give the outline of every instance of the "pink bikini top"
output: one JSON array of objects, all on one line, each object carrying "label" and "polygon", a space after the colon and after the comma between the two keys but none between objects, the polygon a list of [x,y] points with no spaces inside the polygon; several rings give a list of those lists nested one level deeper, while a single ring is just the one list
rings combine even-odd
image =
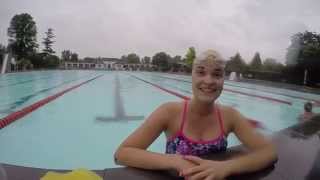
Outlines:
[{"label": "pink bikini top", "polygon": [[222,152],[226,151],[227,147],[227,139],[224,132],[223,127],[220,110],[219,110],[218,106],[215,106],[214,110],[218,115],[218,119],[221,133],[218,137],[212,140],[202,141],[196,141],[189,138],[184,135],[183,130],[185,122],[186,116],[186,112],[188,104],[188,101],[185,101],[184,104],[183,112],[182,116],[182,120],[180,128],[176,135],[171,138],[167,140],[166,147],[166,153],[170,154],[174,154],[191,155],[198,156],[205,155],[211,153],[215,153]]}]

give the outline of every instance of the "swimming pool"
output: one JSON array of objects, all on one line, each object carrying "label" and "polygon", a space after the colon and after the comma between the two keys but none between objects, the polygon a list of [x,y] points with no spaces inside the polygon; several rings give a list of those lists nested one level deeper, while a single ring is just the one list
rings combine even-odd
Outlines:
[{"label": "swimming pool", "polygon": [[[0,75],[0,119],[9,116],[16,111],[29,107],[35,103],[62,92],[64,92],[39,108],[0,130],[0,163],[4,163],[23,166],[56,169],[72,169],[82,167],[92,169],[100,169],[114,167],[113,158],[113,153],[119,144],[157,107],[164,102],[171,101],[181,101],[184,96],[191,97],[191,77],[187,76],[145,72],[86,71],[42,71]],[[248,117],[260,121],[266,129],[261,132],[269,134],[292,125],[299,121],[295,118],[302,112],[304,102],[308,99],[320,100],[319,95],[309,94],[288,90],[236,82],[226,81],[222,95],[218,100],[219,103],[232,106],[236,108]],[[155,143],[151,145],[150,150],[158,152],[164,152],[166,138],[162,135]],[[229,147],[238,143],[234,136],[229,136]],[[320,112],[320,108],[315,108],[315,112]]]}]

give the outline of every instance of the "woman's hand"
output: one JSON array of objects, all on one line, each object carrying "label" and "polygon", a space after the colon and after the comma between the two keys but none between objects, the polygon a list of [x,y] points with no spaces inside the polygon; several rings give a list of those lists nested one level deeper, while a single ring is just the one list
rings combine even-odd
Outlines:
[{"label": "woman's hand", "polygon": [[185,177],[186,179],[191,180],[220,180],[224,179],[228,176],[230,175],[230,169],[231,167],[228,161],[215,161],[202,159],[198,157],[192,156],[184,156],[184,159],[197,165],[195,166],[190,168],[184,169],[183,170],[181,175]]},{"label": "woman's hand", "polygon": [[193,161],[191,161],[184,159],[182,155],[174,154],[172,154],[171,157],[173,166],[173,170],[177,171],[179,174],[179,176],[182,176],[182,171],[186,169],[189,169],[196,166],[198,164],[191,162]]}]

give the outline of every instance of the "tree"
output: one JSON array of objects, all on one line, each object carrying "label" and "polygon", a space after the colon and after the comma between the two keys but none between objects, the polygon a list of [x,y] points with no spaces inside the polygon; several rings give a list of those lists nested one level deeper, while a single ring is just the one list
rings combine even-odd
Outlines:
[{"label": "tree", "polygon": [[183,62],[181,58],[181,56],[177,55],[175,56],[174,57],[170,59],[170,67],[173,72],[177,72],[182,69],[184,63]]},{"label": "tree", "polygon": [[142,63],[145,64],[150,64],[151,60],[151,58],[147,56],[146,56],[142,59]]},{"label": "tree", "polygon": [[[319,75],[320,77],[320,34],[312,32],[306,31],[303,33],[298,33],[292,36],[290,45],[287,50],[286,58],[286,64],[291,68],[286,72],[292,72],[292,74],[288,73],[287,76],[295,76],[295,79],[304,79],[305,72],[307,72],[307,85],[314,86],[320,82]],[[304,83],[299,81],[294,83]]]},{"label": "tree", "polygon": [[174,63],[181,63],[182,61],[181,56],[178,55],[174,56],[172,59],[171,57],[171,62]]},{"label": "tree", "polygon": [[196,52],[194,47],[190,47],[187,52],[186,57],[185,55],[186,64],[190,67],[192,67],[193,63],[194,60],[196,56]]},{"label": "tree", "polygon": [[44,59],[45,59],[45,57],[43,53],[34,53],[30,55],[29,55],[27,59],[31,59],[30,60],[33,65],[33,68],[38,69],[43,68],[45,67],[45,63],[46,63]]},{"label": "tree", "polygon": [[55,68],[59,66],[59,57],[54,55],[49,55],[44,57],[45,63],[45,67],[48,68]]},{"label": "tree", "polygon": [[5,54],[6,50],[6,47],[0,43],[0,53],[1,55]]},{"label": "tree", "polygon": [[11,20],[10,25],[7,32],[9,37],[9,48],[16,57],[18,61],[19,59],[25,58],[29,55],[36,52],[36,49],[38,46],[36,38],[37,32],[36,24],[31,15],[30,15],[26,13],[22,13],[24,14],[15,15]]},{"label": "tree", "polygon": [[6,47],[0,43],[0,54],[1,56],[5,54],[6,52]]},{"label": "tree", "polygon": [[236,72],[238,76],[241,72],[242,74],[246,69],[246,64],[244,60],[242,58],[240,54],[241,53],[236,53],[236,55],[232,57],[231,56],[229,61],[227,61],[226,66],[226,71],[230,73],[231,72]]},{"label": "tree", "polygon": [[71,61],[71,57],[72,53],[70,50],[63,50],[61,53],[61,59],[64,61]]},{"label": "tree", "polygon": [[127,57],[128,56],[124,55],[123,56],[122,55],[120,59],[125,62],[127,61]]},{"label": "tree", "polygon": [[297,33],[291,37],[291,43],[289,47],[287,48],[286,59],[286,65],[296,65],[297,63],[298,57],[302,47],[303,42],[303,37],[302,33]]},{"label": "tree", "polygon": [[256,52],[249,66],[251,70],[256,71],[260,71],[262,67],[262,62],[260,56],[261,55],[257,52]]},{"label": "tree", "polygon": [[276,62],[278,61],[272,58],[266,58],[263,63],[263,67],[262,65],[264,71],[279,72],[281,72],[283,70],[284,66],[284,65],[278,62]]},{"label": "tree", "polygon": [[168,55],[164,52],[158,52],[160,53],[156,53],[152,58],[152,64],[156,65],[157,67],[158,65],[158,69],[159,67],[161,71],[165,71],[169,70],[169,62],[170,56]]},{"label": "tree", "polygon": [[43,38],[43,42],[41,42],[45,45],[44,46],[43,52],[47,55],[52,55],[56,52],[52,49],[52,45],[54,42],[52,39],[55,37],[53,33],[53,29],[51,28],[50,27],[47,31],[46,33],[45,31],[46,36],[47,37]]},{"label": "tree", "polygon": [[132,54],[128,54],[127,59],[128,63],[137,64],[135,63],[140,63],[140,59],[138,55],[134,53],[130,53]]},{"label": "tree", "polygon": [[71,59],[70,60],[75,62],[78,61],[78,54],[76,53],[71,53]]},{"label": "tree", "polygon": [[30,60],[23,58],[24,59],[19,59],[21,60],[17,62],[18,69],[22,70],[24,71],[28,69],[32,69],[33,67],[33,65]]}]

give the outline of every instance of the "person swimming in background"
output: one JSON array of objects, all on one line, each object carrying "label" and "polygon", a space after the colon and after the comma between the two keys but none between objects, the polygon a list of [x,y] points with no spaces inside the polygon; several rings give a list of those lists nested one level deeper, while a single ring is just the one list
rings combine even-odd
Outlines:
[{"label": "person swimming in background", "polygon": [[[270,165],[277,160],[277,154],[274,146],[269,139],[257,132],[250,124],[247,118],[233,108],[215,103],[223,90],[225,62],[217,51],[211,50],[207,50],[195,58],[192,69],[192,86],[193,96],[190,101],[178,102],[168,102],[163,104],[150,114],[143,124],[121,143],[114,155],[116,164],[146,169],[159,170],[174,170],[187,179],[223,179],[231,175],[260,170]],[[225,152],[227,148],[227,138],[230,133],[234,133],[247,148],[249,153],[240,157],[223,161],[206,160],[199,157],[200,156],[214,153]],[[147,151],[147,149],[163,131],[167,139],[165,154]]]},{"label": "person swimming in background", "polygon": [[302,122],[306,121],[312,118],[312,117],[316,114],[312,112],[313,104],[310,102],[306,102],[304,105],[304,113],[299,116],[299,120]]}]

